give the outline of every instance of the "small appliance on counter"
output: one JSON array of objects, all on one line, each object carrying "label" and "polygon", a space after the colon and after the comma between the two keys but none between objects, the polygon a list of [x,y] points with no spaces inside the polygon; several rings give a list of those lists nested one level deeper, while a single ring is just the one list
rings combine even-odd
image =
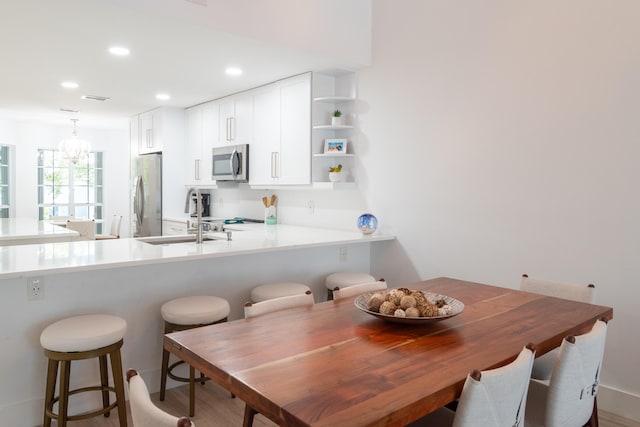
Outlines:
[{"label": "small appliance on counter", "polygon": [[[202,207],[202,217],[210,217],[210,194],[206,193],[201,193]],[[190,208],[189,213],[190,211],[190,217],[197,217],[197,196],[194,192],[191,196]]]}]

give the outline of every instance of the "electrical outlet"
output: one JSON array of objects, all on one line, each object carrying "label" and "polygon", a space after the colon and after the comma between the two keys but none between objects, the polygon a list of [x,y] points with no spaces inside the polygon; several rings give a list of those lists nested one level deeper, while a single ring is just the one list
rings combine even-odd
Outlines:
[{"label": "electrical outlet", "polygon": [[40,300],[44,298],[44,283],[42,277],[36,277],[32,278],[27,278],[27,300]]},{"label": "electrical outlet", "polygon": [[339,254],[340,262],[345,262],[347,261],[348,253],[347,247],[342,246],[342,247],[339,248]]},{"label": "electrical outlet", "polygon": [[314,214],[315,210],[315,204],[313,200],[309,200],[307,203],[307,207],[309,215],[310,214]]}]

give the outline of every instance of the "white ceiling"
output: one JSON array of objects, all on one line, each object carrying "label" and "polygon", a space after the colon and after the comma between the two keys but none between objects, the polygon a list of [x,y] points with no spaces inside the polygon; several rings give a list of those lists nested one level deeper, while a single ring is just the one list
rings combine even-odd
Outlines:
[{"label": "white ceiling", "polygon": [[[173,6],[180,6],[190,13],[171,16],[171,8],[162,9],[161,2],[105,0],[3,0],[0,17],[0,116],[64,123],[71,117],[78,117],[81,125],[95,127],[125,126],[129,116],[163,105],[186,107],[302,72],[339,66],[334,59],[308,51],[217,31],[204,24],[202,16],[194,20],[200,10],[207,11],[207,0],[170,0]],[[131,56],[122,58],[114,57],[107,52],[108,47],[115,44],[125,45],[131,49]],[[223,72],[228,65],[238,65],[245,71],[241,77],[229,77]],[[96,95],[110,97],[109,101],[101,102],[80,99],[80,95]],[[76,81],[81,86],[74,90],[63,89],[59,83],[67,80]],[[159,92],[171,94],[170,101],[157,101],[154,96]],[[59,112],[60,108],[79,110],[77,114]]]}]

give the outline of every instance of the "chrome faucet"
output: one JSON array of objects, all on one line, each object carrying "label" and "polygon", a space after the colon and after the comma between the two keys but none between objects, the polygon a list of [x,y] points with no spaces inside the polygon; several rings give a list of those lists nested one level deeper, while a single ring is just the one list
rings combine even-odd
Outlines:
[{"label": "chrome faucet", "polygon": [[202,199],[201,194],[198,188],[193,187],[188,189],[187,194],[185,205],[185,213],[189,213],[190,203],[190,199],[191,195],[195,193],[196,197],[196,213],[197,217],[196,230],[196,243],[200,245],[203,241],[203,234],[202,211],[203,210],[202,203]]}]

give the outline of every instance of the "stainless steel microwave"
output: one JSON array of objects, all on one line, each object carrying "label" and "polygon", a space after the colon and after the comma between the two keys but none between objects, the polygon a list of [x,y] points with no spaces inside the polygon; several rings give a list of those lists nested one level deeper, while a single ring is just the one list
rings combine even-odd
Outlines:
[{"label": "stainless steel microwave", "polygon": [[249,176],[248,166],[249,166],[249,144],[236,145],[221,147],[214,147],[212,150],[212,179],[218,181],[248,182]]}]

